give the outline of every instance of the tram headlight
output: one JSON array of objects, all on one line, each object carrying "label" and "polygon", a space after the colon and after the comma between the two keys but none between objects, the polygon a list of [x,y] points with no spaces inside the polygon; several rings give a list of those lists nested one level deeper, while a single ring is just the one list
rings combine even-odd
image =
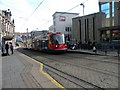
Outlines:
[{"label": "tram headlight", "polygon": [[64,46],[67,47],[67,45]]},{"label": "tram headlight", "polygon": [[59,45],[56,45],[56,49],[58,46]]}]

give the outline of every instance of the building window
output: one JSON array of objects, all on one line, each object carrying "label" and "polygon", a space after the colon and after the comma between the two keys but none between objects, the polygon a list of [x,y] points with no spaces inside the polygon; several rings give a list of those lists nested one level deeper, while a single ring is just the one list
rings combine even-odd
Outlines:
[{"label": "building window", "polygon": [[70,28],[70,33],[71,31],[71,26]]},{"label": "building window", "polygon": [[112,25],[113,27],[115,23],[114,20],[114,0],[112,3]]},{"label": "building window", "polygon": [[115,41],[119,41],[120,39],[120,30],[113,30],[112,33],[112,40]]},{"label": "building window", "polygon": [[65,29],[66,33],[67,31],[67,26]]},{"label": "building window", "polygon": [[101,11],[106,14],[106,18],[109,18],[110,16],[110,3],[104,3],[106,4],[102,4],[101,7]]},{"label": "building window", "polygon": [[114,1],[112,1],[112,17],[114,17]]},{"label": "building window", "polygon": [[110,39],[110,30],[106,30],[108,31],[102,31],[101,33],[101,37],[102,41],[107,41],[107,43]]},{"label": "building window", "polygon": [[71,27],[66,27],[65,30],[66,32],[70,32],[71,31]]},{"label": "building window", "polygon": [[68,28],[68,33],[69,31],[69,26]]},{"label": "building window", "polygon": [[[105,13],[106,16],[105,17],[102,21],[103,23],[103,27],[107,27],[110,26],[110,20],[111,22],[110,17],[110,3],[104,3],[106,4],[102,4],[101,7],[101,12]],[[105,20],[105,18],[106,18],[106,19]]]}]

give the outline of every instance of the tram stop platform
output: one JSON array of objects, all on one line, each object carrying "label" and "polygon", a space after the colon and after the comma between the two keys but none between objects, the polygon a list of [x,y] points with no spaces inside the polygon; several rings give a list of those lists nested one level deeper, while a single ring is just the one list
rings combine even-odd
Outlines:
[{"label": "tram stop platform", "polygon": [[74,50],[68,49],[68,52],[75,53],[88,54],[93,55],[97,55],[108,56],[112,56],[116,57],[120,56],[120,53],[119,55],[117,51],[109,51],[105,52],[103,51],[99,51],[93,52],[93,50],[88,50],[80,49],[76,49]]},{"label": "tram stop platform", "polygon": [[41,69],[43,69],[43,64],[38,62],[27,56],[21,53],[16,50],[15,50],[14,54],[10,54],[10,56],[5,56],[1,57],[2,61],[2,89],[4,90],[6,88],[63,88],[65,87],[61,87],[63,86],[61,85],[51,77],[45,72]]}]

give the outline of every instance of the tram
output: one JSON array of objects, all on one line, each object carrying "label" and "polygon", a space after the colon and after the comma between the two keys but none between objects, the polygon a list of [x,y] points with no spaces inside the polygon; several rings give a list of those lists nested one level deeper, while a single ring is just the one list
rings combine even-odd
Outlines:
[{"label": "tram", "polygon": [[31,39],[32,44],[31,42],[31,44],[27,42],[29,45],[26,45],[30,47],[29,48],[36,50],[48,52],[62,52],[60,53],[68,51],[67,50],[67,44],[66,46],[65,41],[64,34],[60,32],[52,33],[51,33],[47,32],[49,33],[45,33],[38,35],[40,36],[37,36],[33,39]]}]

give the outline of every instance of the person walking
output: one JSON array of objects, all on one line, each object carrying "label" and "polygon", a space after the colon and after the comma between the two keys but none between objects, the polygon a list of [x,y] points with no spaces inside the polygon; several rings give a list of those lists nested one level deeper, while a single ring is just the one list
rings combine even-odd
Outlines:
[{"label": "person walking", "polygon": [[5,45],[6,53],[8,56],[9,54],[9,46],[8,41]]},{"label": "person walking", "polygon": [[12,55],[14,53],[13,50],[13,46],[11,42],[10,44],[10,48]]},{"label": "person walking", "polygon": [[93,46],[93,52],[97,53],[96,52],[96,48],[97,47]]}]

